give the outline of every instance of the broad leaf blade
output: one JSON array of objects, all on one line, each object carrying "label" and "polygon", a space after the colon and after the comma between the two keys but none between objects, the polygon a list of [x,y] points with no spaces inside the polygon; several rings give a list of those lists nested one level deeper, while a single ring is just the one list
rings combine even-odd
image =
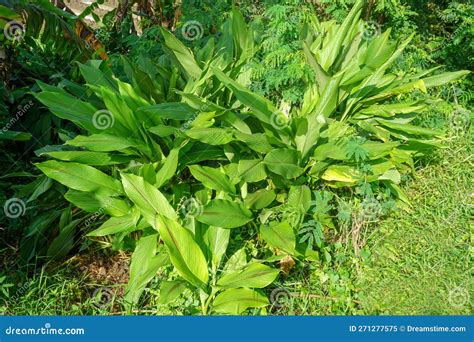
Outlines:
[{"label": "broad leaf blade", "polygon": [[239,289],[228,289],[224,291],[217,295],[212,304],[213,311],[217,313],[232,314],[236,315],[241,313],[247,309],[253,307],[264,307],[270,304],[267,297],[258,292],[257,291],[245,288]]},{"label": "broad leaf blade", "polygon": [[232,273],[227,274],[222,277],[218,280],[217,285],[224,288],[239,288],[243,287],[258,288],[263,288],[267,286],[273,282],[279,274],[278,270],[265,265],[260,263],[251,263],[246,267],[239,271]]},{"label": "broad leaf blade", "polygon": [[116,196],[122,193],[122,189],[120,184],[117,180],[90,166],[72,162],[68,163],[64,162],[51,161],[47,161],[36,165],[39,169],[49,177],[61,183],[66,186],[79,191],[95,192],[112,196]]},{"label": "broad leaf blade", "polygon": [[240,203],[230,201],[221,199],[215,199],[210,201],[205,206],[201,215],[197,217],[197,220],[203,223],[218,227],[227,228],[235,228],[243,226],[252,220],[252,213]]},{"label": "broad leaf blade", "polygon": [[171,261],[181,276],[188,281],[196,286],[200,286],[207,283],[209,278],[207,263],[203,253],[199,246],[194,239],[190,231],[180,225],[175,221],[158,214],[154,225],[160,233],[161,238],[164,242],[169,252]]}]

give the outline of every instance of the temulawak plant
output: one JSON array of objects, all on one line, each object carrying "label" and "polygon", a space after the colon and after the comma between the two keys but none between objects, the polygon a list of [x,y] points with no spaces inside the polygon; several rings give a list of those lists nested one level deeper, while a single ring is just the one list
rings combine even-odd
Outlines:
[{"label": "temulawak plant", "polygon": [[[342,24],[314,20],[300,46],[314,74],[315,84],[308,84],[301,107],[284,114],[269,101],[247,89],[250,81],[248,64],[256,50],[252,32],[238,11],[233,11],[219,40],[210,39],[204,47],[194,52],[185,46],[168,31],[162,30],[163,45],[166,55],[156,63],[144,60],[137,67],[124,58],[123,65],[128,79],[120,80],[95,60],[79,67],[88,85],[60,88],[39,83],[42,91],[35,96],[56,115],[80,126],[81,134],[68,139],[64,144],[42,152],[52,159],[36,165],[40,170],[69,189],[64,196],[73,205],[87,212],[103,211],[110,218],[88,233],[90,237],[112,236],[116,246],[132,236],[139,236],[133,252],[126,300],[132,304],[137,303],[147,284],[163,266],[171,264],[180,276],[162,282],[161,299],[165,304],[189,287],[200,297],[202,313],[241,313],[250,308],[262,308],[270,304],[262,290],[273,283],[280,272],[270,265],[288,255],[301,259],[316,259],[326,231],[334,226],[331,216],[330,188],[355,187],[361,183],[383,185],[403,202],[409,202],[399,185],[402,174],[413,170],[413,158],[438,145],[442,133],[413,124],[416,115],[428,106],[424,100],[400,100],[405,95],[452,81],[467,73],[462,71],[429,76],[435,69],[414,75],[395,75],[390,73],[390,67],[410,41],[394,42],[389,39],[390,30],[368,40],[364,34],[364,22],[359,20],[362,3],[358,1]],[[229,258],[226,253],[236,230],[250,237],[256,234],[275,253],[270,258],[264,251],[249,261],[242,248]],[[194,209],[184,215],[178,213],[190,205]]]}]

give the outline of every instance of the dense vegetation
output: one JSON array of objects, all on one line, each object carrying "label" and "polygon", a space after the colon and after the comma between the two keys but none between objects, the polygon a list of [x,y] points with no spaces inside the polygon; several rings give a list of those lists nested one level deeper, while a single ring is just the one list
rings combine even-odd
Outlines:
[{"label": "dense vegetation", "polygon": [[[401,239],[410,234],[423,240],[422,220],[431,220],[434,231],[445,223],[462,236],[453,243],[435,250],[434,264],[446,250],[453,249],[453,258],[445,263],[451,268],[472,254],[470,222],[472,191],[471,131],[473,31],[473,4],[456,1],[243,1],[122,1],[117,8],[98,16],[103,1],[96,1],[78,15],[61,2],[9,0],[0,2],[0,71],[2,75],[0,106],[2,156],[0,182],[3,214],[1,218],[2,268],[0,283],[4,313],[44,313],[43,309],[30,307],[21,300],[30,296],[61,297],[62,304],[48,313],[135,312],[165,314],[263,314],[270,312],[305,314],[372,313],[465,313],[469,308],[469,265],[462,262],[462,275],[452,276],[447,296],[452,306],[445,311],[420,299],[417,310],[383,304],[389,296],[377,289],[386,274],[404,274],[383,262],[395,246],[377,243],[389,235],[386,228],[409,215],[405,225],[397,225]],[[446,185],[444,207],[420,190],[426,180],[415,175],[430,164],[441,165],[459,165],[437,175]],[[419,201],[441,206],[439,215],[448,223],[425,217]],[[463,170],[457,181],[464,187],[462,195],[455,192],[449,179]],[[404,282],[415,289],[408,296],[424,291],[415,277]],[[86,278],[73,276],[79,268]],[[81,283],[96,285],[81,290]],[[410,239],[410,249],[419,245]]]}]

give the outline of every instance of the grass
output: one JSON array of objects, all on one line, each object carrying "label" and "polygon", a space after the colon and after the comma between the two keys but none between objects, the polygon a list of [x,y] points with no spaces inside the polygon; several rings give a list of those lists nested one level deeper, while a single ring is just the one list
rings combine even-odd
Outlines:
[{"label": "grass", "polygon": [[399,211],[380,224],[379,228],[369,241],[369,247],[373,254],[372,261],[361,274],[361,288],[366,293],[364,306],[367,312],[390,314],[472,314],[473,284],[473,270],[472,265],[473,251],[472,206],[474,197],[473,186],[474,176],[472,146],[472,134],[455,136],[447,148],[440,151],[419,170],[416,177],[409,186],[407,191],[414,208],[408,213]]},{"label": "grass", "polygon": [[5,315],[82,315],[91,312],[88,308],[92,308],[92,304],[90,299],[84,297],[83,279],[79,279],[72,275],[67,268],[62,268],[54,272],[43,270],[21,283],[12,284],[11,290],[8,297],[0,297],[0,314]]},{"label": "grass", "polygon": [[[439,150],[421,163],[415,176],[407,185],[407,193],[413,205],[409,212],[399,210],[381,222],[373,229],[359,258],[354,257],[351,247],[340,244],[332,244],[330,253],[332,257],[331,262],[297,264],[288,277],[282,276],[281,283],[267,293],[276,303],[271,310],[272,314],[320,315],[343,314],[473,314],[473,270],[472,266],[474,233],[472,228],[473,182],[472,134],[458,132],[452,135],[445,149]],[[0,315],[47,315],[52,314],[73,315],[122,313],[115,297],[117,287],[111,287],[110,281],[101,283],[90,279],[79,272],[76,263],[51,264],[27,275],[15,267],[15,247],[0,250],[0,259],[5,267],[0,274]],[[143,299],[139,310],[132,312],[138,314],[195,314],[196,299],[185,295],[175,301],[172,306],[159,305],[159,278],[152,282]],[[124,268],[117,261],[114,268]],[[115,270],[119,278],[124,276]],[[2,274],[7,276],[2,280]]]}]

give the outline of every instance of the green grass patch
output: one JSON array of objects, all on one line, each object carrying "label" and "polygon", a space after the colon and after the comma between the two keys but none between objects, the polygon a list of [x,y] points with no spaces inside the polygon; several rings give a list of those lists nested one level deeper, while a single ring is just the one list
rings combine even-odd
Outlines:
[{"label": "green grass patch", "polygon": [[361,287],[365,294],[364,306],[367,313],[432,315],[447,314],[472,314],[473,282],[473,270],[472,265],[473,251],[472,207],[474,195],[473,188],[473,174],[472,135],[453,137],[447,148],[440,151],[420,169],[407,190],[408,195],[413,204],[413,208],[409,213],[400,211],[381,223],[379,228],[369,241],[369,247],[372,252],[372,262],[360,273]]}]

